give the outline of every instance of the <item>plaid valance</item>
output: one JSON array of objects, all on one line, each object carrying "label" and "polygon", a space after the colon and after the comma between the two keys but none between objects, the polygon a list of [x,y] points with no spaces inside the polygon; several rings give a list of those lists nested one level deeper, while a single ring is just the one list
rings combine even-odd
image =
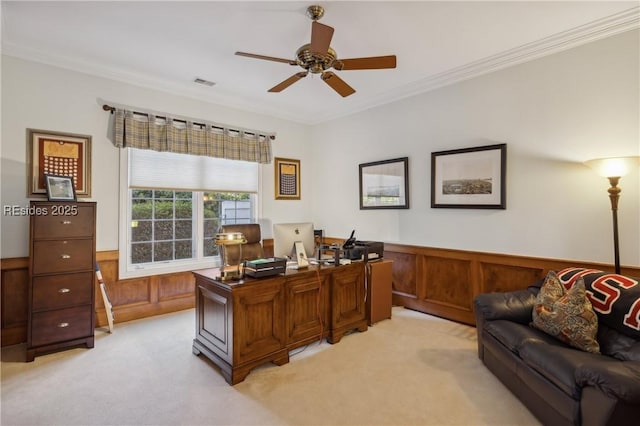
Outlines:
[{"label": "plaid valance", "polygon": [[271,136],[247,131],[222,128],[215,124],[199,123],[188,120],[160,117],[150,113],[141,114],[133,111],[115,108],[115,137],[114,142],[117,147],[127,147],[213,157],[262,163],[270,163],[272,159]]}]

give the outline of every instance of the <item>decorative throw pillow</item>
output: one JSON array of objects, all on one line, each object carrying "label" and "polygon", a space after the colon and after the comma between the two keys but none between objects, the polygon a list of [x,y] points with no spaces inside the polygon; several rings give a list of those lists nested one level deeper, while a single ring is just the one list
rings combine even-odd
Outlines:
[{"label": "decorative throw pillow", "polygon": [[599,345],[596,339],[598,327],[598,319],[586,294],[584,281],[580,277],[569,290],[565,289],[555,272],[550,271],[537,296],[532,314],[533,320],[531,325],[560,340],[576,348],[593,353],[600,353]]}]

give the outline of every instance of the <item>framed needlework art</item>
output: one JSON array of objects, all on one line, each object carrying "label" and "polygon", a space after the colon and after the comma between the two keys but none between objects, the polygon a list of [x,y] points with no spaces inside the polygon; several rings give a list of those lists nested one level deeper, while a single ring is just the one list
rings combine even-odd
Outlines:
[{"label": "framed needlework art", "polygon": [[282,200],[301,200],[300,187],[300,160],[282,158],[274,157],[275,181],[275,199]]},{"label": "framed needlework art", "polygon": [[47,197],[47,183],[44,175],[66,176],[71,178],[76,196],[80,198],[91,196],[91,136],[32,129],[27,129],[28,168],[28,181],[27,197]]}]

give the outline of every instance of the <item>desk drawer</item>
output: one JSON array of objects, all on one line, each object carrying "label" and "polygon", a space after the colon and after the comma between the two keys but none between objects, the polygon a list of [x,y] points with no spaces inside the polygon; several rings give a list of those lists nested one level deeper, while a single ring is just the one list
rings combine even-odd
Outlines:
[{"label": "desk drawer", "polygon": [[54,238],[90,237],[94,234],[95,210],[93,204],[82,205],[82,203],[61,203],[59,204],[44,204],[38,207],[44,211],[46,209],[46,214],[37,215],[33,217],[33,239]]},{"label": "desk drawer", "polygon": [[33,314],[32,323],[31,346],[34,347],[56,342],[61,342],[93,335],[91,316],[93,314],[91,305],[64,309]]},{"label": "desk drawer", "polygon": [[66,240],[44,241],[35,241],[33,244],[33,275],[46,273],[50,273],[94,270],[94,243],[92,239],[85,240]]},{"label": "desk drawer", "polygon": [[33,311],[38,311],[65,308],[67,307],[90,304],[92,296],[92,287],[94,284],[94,272],[83,272],[71,274],[34,277],[33,282],[32,307]]}]

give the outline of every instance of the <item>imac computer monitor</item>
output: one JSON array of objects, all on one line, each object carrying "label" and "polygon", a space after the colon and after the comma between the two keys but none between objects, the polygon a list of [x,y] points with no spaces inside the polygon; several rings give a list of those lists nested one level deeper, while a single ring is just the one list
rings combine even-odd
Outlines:
[{"label": "imac computer monitor", "polygon": [[314,237],[314,228],[313,223],[309,222],[303,223],[279,223],[273,224],[274,257],[280,257],[295,258],[294,243],[297,241],[302,241],[307,257],[314,257],[315,242]]}]

